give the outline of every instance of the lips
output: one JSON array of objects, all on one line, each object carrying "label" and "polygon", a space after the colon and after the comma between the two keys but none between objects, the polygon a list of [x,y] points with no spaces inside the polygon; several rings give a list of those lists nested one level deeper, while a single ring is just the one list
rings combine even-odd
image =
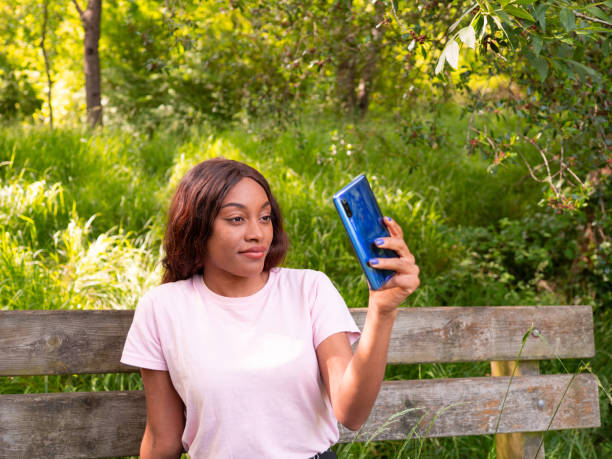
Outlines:
[{"label": "lips", "polygon": [[248,258],[255,259],[260,259],[266,256],[267,248],[263,246],[255,246],[243,251],[238,252]]}]

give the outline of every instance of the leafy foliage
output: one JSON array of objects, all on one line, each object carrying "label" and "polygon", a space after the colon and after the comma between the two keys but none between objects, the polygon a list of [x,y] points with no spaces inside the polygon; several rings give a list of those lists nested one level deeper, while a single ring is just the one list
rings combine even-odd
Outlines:
[{"label": "leafy foliage", "polygon": [[23,71],[21,71],[8,61],[5,55],[0,54],[0,120],[13,120],[28,117],[41,108],[42,104],[42,99],[38,96],[36,91]]}]

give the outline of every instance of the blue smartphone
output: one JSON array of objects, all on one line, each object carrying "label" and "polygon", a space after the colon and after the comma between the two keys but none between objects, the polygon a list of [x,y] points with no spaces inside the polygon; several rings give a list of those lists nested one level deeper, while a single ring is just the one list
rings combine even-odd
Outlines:
[{"label": "blue smartphone", "polygon": [[348,235],[363,271],[372,290],[378,290],[394,275],[395,271],[375,269],[368,265],[368,260],[372,258],[391,257],[397,257],[396,252],[388,249],[381,249],[374,245],[375,238],[391,236],[383,222],[383,216],[365,175],[361,174],[334,195],[333,200],[337,211]]}]

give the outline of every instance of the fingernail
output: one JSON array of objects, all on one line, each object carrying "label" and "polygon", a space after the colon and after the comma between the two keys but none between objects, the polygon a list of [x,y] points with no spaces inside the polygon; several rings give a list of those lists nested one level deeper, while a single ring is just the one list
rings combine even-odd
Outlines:
[{"label": "fingernail", "polygon": [[371,259],[367,262],[371,265],[376,265],[380,262],[376,259],[374,258],[372,259]]},{"label": "fingernail", "polygon": [[392,218],[387,216],[388,217],[385,217],[387,221],[392,221]]},{"label": "fingernail", "polygon": [[379,246],[384,244],[384,239],[380,238],[376,238],[378,239],[375,239],[374,244],[375,242],[375,245]]}]

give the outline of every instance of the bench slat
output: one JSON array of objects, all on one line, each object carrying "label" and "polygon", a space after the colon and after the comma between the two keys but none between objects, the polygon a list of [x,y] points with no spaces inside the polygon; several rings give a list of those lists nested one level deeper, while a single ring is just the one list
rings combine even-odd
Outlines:
[{"label": "bench slat", "polygon": [[[357,441],[366,441],[374,435],[376,440],[389,440],[408,439],[414,427],[413,437],[441,437],[492,434],[496,432],[496,426],[503,400],[508,388],[509,377],[474,378],[392,381],[384,383],[371,416],[358,437]],[[592,374],[565,375],[553,375],[523,376],[513,378],[503,411],[497,433],[545,431],[565,389],[569,388],[561,404],[550,429],[557,430],[576,428],[599,427],[600,423],[597,383]],[[341,427],[341,442],[351,442],[356,434]],[[392,416],[405,410],[411,410],[392,420]]]},{"label": "bench slat", "polygon": [[119,362],[126,336],[133,318],[134,310],[62,310],[50,311],[30,310],[28,311],[0,311],[0,351],[2,355],[0,362],[0,376],[71,374],[125,372],[135,372],[134,367],[124,365]]},{"label": "bench slat", "polygon": [[[532,325],[542,333],[540,337],[529,335],[521,359],[584,358],[594,356],[593,320],[590,306],[518,306],[514,307],[444,307],[400,308],[391,339],[388,359],[389,363],[410,363],[512,360],[518,356],[523,335]],[[0,311],[0,347],[2,354],[0,361],[0,376],[124,372],[135,371],[134,367],[125,366],[119,362],[126,335],[133,317],[133,311],[100,310],[86,311]],[[354,309],[350,310],[359,326],[363,327],[366,309]]]},{"label": "bench slat", "polygon": [[145,426],[146,413],[144,391],[115,391],[111,392],[88,392],[36,394],[0,395],[0,458],[5,459],[23,457],[35,459],[56,458],[90,458],[138,455]]},{"label": "bench slat", "polygon": [[[523,337],[532,325],[539,335],[530,334],[521,355],[521,360],[541,360],[555,358],[586,358],[595,356],[592,310],[591,306],[497,306],[493,307],[444,307],[402,308],[396,319],[390,343],[388,363],[440,363],[501,360],[516,360],[519,354]],[[355,309],[353,315],[361,329],[364,325],[366,309]]]},{"label": "bench slat", "polygon": [[[36,394],[4,395],[0,397],[0,457],[65,458],[137,455],[145,423],[145,402],[143,391]],[[434,437],[488,434],[494,433],[502,401],[508,387],[509,377],[398,381],[384,382],[371,417],[358,436],[357,441],[369,440],[376,432],[375,440],[407,439],[416,425],[413,437]],[[571,384],[550,428],[557,429],[596,427],[600,426],[596,379],[590,374],[578,374],[572,379],[573,375],[547,375],[515,377],[512,382],[499,427],[498,432],[545,431],[564,390]],[[341,442],[352,442],[356,434],[341,427]],[[390,417],[407,409],[414,409],[390,421]]]}]

